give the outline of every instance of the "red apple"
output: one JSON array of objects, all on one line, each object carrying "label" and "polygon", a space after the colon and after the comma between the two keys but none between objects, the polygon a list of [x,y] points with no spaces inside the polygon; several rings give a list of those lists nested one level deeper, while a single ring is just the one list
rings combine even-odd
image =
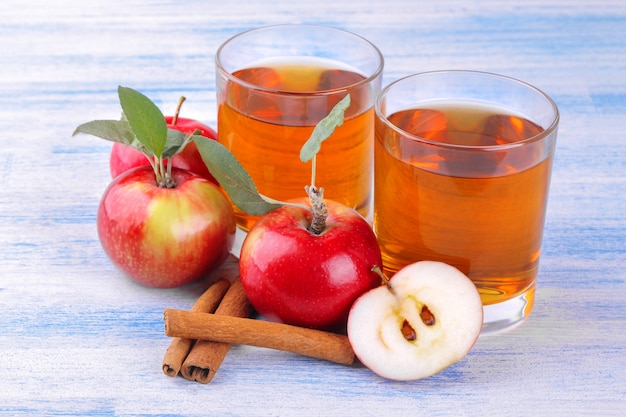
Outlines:
[{"label": "red apple", "polygon": [[[139,166],[149,166],[149,163],[145,155],[132,147],[116,142],[112,147],[109,161],[111,177],[113,178],[130,169]],[[196,145],[192,141],[185,147],[183,151],[173,157],[172,166],[188,170],[197,174],[217,184],[217,182],[204,163],[197,149]],[[198,135],[205,137],[209,140],[217,140],[217,133],[210,127],[195,120],[173,116],[165,116],[165,120],[168,128],[175,129],[185,133],[192,133],[198,130],[202,133]]]},{"label": "red apple", "polygon": [[234,214],[230,203],[218,186],[204,178],[185,170],[172,168],[171,177],[174,186],[170,188],[159,186],[155,179],[155,173],[151,167],[137,167],[117,176],[107,188],[100,202],[97,218],[98,234],[103,248],[113,264],[137,282],[151,287],[166,288],[176,287],[203,278],[208,272],[222,263],[228,256],[234,240],[235,226]]},{"label": "red apple", "polygon": [[288,205],[275,209],[263,217],[252,227],[243,243],[240,258],[240,278],[245,291],[251,303],[259,313],[269,320],[318,329],[337,330],[345,329],[348,314],[353,303],[361,294],[381,284],[381,277],[371,270],[375,266],[381,266],[381,253],[375,236],[370,226],[362,216],[352,209],[332,201],[325,201],[328,213],[324,229],[318,234],[308,230],[314,216],[310,209]]}]

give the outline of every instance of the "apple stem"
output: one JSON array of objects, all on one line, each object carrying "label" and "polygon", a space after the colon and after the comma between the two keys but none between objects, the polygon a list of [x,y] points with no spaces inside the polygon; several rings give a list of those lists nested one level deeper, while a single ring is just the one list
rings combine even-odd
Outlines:
[{"label": "apple stem", "polygon": [[310,199],[313,216],[313,219],[307,230],[312,234],[319,235],[326,229],[326,221],[328,214],[327,206],[323,202],[323,196],[324,188],[318,188],[314,185],[304,187]]},{"label": "apple stem", "polygon": [[381,268],[377,265],[374,265],[371,270],[375,273],[381,278],[382,284],[386,286],[388,290],[394,294],[395,294],[395,292],[392,287],[388,278],[383,273]]},{"label": "apple stem", "polygon": [[316,155],[313,155],[312,160],[312,168],[311,185],[305,187],[305,190],[309,197],[311,204],[313,218],[308,228],[309,232],[315,235],[321,234],[326,229],[326,221],[328,214],[327,206],[323,203],[323,197],[324,189],[320,187],[315,186],[316,168]]},{"label": "apple stem", "polygon": [[178,120],[179,114],[183,103],[186,99],[186,97],[185,96],[181,96],[177,105],[176,110],[171,122],[172,125],[176,125]]},{"label": "apple stem", "polygon": [[[400,331],[403,336],[407,341],[412,342],[417,339],[417,334],[415,330],[408,320],[404,319],[400,327]],[[376,273],[380,277],[382,281],[382,285],[385,285],[392,294],[397,297],[397,295],[390,283],[390,281],[384,274],[379,266],[375,265],[372,269],[372,272]],[[434,324],[434,318],[426,306],[423,306],[421,311],[420,316],[423,322],[428,326]]]}]

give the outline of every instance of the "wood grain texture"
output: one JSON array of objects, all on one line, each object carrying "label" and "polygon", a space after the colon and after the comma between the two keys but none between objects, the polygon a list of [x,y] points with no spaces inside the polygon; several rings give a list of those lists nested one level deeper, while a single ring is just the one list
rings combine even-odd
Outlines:
[{"label": "wood grain texture", "polygon": [[[10,416],[203,416],[373,416],[404,415],[451,416],[626,416],[626,24],[626,3],[621,0],[550,0],[324,1],[277,0],[189,1],[8,0],[0,5],[0,166],[3,177],[0,199],[0,414]],[[469,356],[443,372],[425,380],[402,384],[380,379],[363,367],[338,365],[267,349],[233,345],[213,382],[207,386],[163,375],[160,364],[169,342],[163,331],[163,308],[188,309],[209,284],[205,281],[174,290],[149,289],[133,283],[111,265],[99,245],[95,226],[97,202],[110,180],[108,173],[109,144],[90,136],[70,137],[76,125],[97,118],[117,118],[120,112],[116,91],[119,84],[142,90],[171,114],[181,94],[186,96],[185,115],[216,126],[214,53],[229,36],[257,26],[288,22],[309,22],[335,26],[356,32],[376,43],[386,57],[384,84],[410,73],[438,69],[476,69],[506,74],[530,82],[551,95],[560,107],[561,117],[535,311],[521,327],[502,335],[481,338]]]}]

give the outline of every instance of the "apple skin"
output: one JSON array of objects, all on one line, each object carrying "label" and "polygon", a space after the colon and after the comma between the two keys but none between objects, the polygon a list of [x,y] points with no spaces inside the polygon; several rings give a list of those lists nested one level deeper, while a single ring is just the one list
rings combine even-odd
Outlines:
[{"label": "apple skin", "polygon": [[274,210],[261,218],[250,230],[243,244],[240,256],[240,279],[250,302],[257,311],[268,320],[317,329],[344,331],[351,305],[363,293],[381,284],[381,279],[371,268],[382,265],[381,254],[375,235],[366,220],[353,209],[332,201],[325,201],[329,213],[326,222],[326,229],[317,236],[306,230],[312,219],[312,213],[304,208],[285,206]]},{"label": "apple skin", "polygon": [[134,280],[146,286],[160,288],[174,288],[201,279],[210,271],[223,263],[228,256],[234,241],[236,224],[231,204],[216,184],[186,170],[172,168],[172,175],[178,186],[174,188],[161,188],[157,186],[153,169],[149,167],[136,167],[116,177],[106,189],[100,201],[97,217],[98,235],[104,250],[114,265]]},{"label": "apple skin", "polygon": [[[128,170],[140,166],[149,166],[149,163],[145,155],[133,148],[117,142],[113,144],[110,155],[109,162],[111,177],[114,178]],[[173,167],[189,170],[217,184],[217,182],[204,163],[197,149],[195,143],[191,142],[181,152],[173,157]],[[176,125],[172,124],[173,116],[165,116],[165,120],[169,128],[178,130],[184,133],[192,133],[197,130],[201,131],[200,135],[205,137],[210,140],[217,140],[217,134],[212,128],[193,119],[184,118],[178,117]]]}]

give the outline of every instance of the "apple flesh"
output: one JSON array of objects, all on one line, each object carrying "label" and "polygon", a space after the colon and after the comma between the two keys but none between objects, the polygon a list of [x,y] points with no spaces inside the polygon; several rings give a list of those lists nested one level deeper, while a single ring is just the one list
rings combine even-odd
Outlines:
[{"label": "apple flesh", "polygon": [[134,280],[149,287],[172,288],[198,280],[225,261],[233,245],[236,225],[231,204],[217,185],[189,171],[172,168],[172,176],[177,185],[173,188],[161,188],[156,184],[154,170],[150,167],[137,167],[117,176],[107,188],[100,202],[97,217],[98,236],[107,255],[114,265]]},{"label": "apple flesh", "polygon": [[[150,165],[145,155],[132,147],[117,142],[113,144],[110,155],[109,162],[111,177],[114,178],[126,171],[139,166],[148,166]],[[185,169],[195,173],[217,184],[217,182],[208,169],[202,159],[194,142],[190,142],[181,152],[173,157],[172,167]],[[205,137],[209,140],[217,140],[217,134],[212,128],[193,119],[183,118],[179,117],[173,125],[174,116],[165,116],[165,120],[168,128],[175,129],[185,133],[190,134],[198,130],[202,133],[198,134]]]},{"label": "apple flesh", "polygon": [[483,309],[480,296],[473,282],[459,270],[445,263],[429,261],[422,261],[407,266],[399,271],[388,281],[388,285],[383,285],[364,294],[355,302],[350,312],[347,327],[348,337],[356,355],[363,364],[380,376],[395,380],[413,380],[428,377],[459,361],[469,352],[480,335],[483,319]]},{"label": "apple flesh", "polygon": [[328,211],[325,228],[319,235],[308,231],[313,216],[310,211],[302,207],[284,206],[267,213],[252,227],[243,243],[240,258],[240,279],[250,302],[261,315],[270,320],[305,327],[328,330],[345,329],[348,313],[354,301],[363,293],[379,285],[382,279],[371,269],[381,265],[381,254],[376,238],[369,224],[353,209],[332,201],[325,201]]}]

